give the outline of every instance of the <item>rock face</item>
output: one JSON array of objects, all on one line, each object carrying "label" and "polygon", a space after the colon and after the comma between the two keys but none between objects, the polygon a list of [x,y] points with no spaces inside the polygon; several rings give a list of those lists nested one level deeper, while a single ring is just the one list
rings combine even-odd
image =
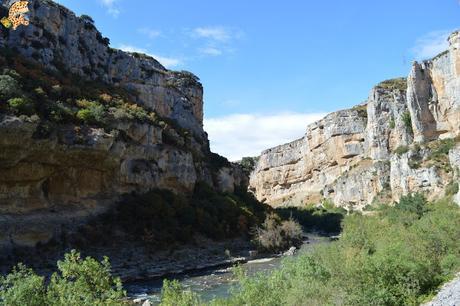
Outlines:
[{"label": "rock face", "polygon": [[101,80],[107,83],[137,90],[139,94],[137,103],[145,105],[155,111],[161,116],[174,119],[183,127],[192,130],[201,138],[205,137],[202,130],[203,116],[203,87],[191,73],[168,71],[157,61],[153,58],[142,54],[130,53],[110,48],[108,39],[103,37],[88,17],[77,17],[74,13],[50,0],[33,0],[29,2],[30,14],[30,25],[26,27],[21,27],[16,31],[10,31],[8,36],[0,40],[0,46],[15,48],[24,56],[35,59],[51,69],[64,69],[80,76],[94,80]]},{"label": "rock face", "polygon": [[[443,195],[446,186],[458,180],[458,175],[454,169],[458,166],[458,149],[452,149],[452,143],[457,142],[460,131],[460,34],[456,32],[449,37],[450,48],[431,60],[420,63],[415,62],[408,78],[385,81],[373,88],[366,102],[349,110],[341,111],[329,115],[319,121],[308,126],[304,137],[293,142],[264,151],[250,179],[250,188],[258,199],[272,205],[294,205],[315,204],[329,198],[338,206],[359,210],[374,202],[397,201],[401,195],[416,192],[425,192],[431,200]],[[446,146],[451,149],[449,162],[445,150]],[[443,139],[451,139],[449,143],[439,142]]]},{"label": "rock face", "polygon": [[118,86],[137,92],[135,103],[176,124],[161,126],[139,122],[120,122],[108,132],[102,128],[76,126],[71,124],[60,125],[44,137],[40,135],[41,128],[39,119],[0,114],[0,217],[0,255],[4,250],[17,246],[32,247],[58,236],[64,230],[76,227],[90,217],[105,211],[125,194],[146,192],[158,188],[170,190],[177,193],[192,193],[197,182],[204,182],[220,191],[233,192],[236,187],[248,185],[247,178],[238,166],[225,162],[216,165],[211,160],[214,155],[209,151],[209,142],[202,126],[203,118],[203,87],[192,73],[169,71],[153,58],[144,55],[128,53],[110,48],[107,39],[103,37],[88,17],[79,17],[64,7],[48,0],[30,0],[30,26],[20,28],[0,37],[0,46],[9,48],[49,68],[60,72],[69,71],[87,80],[97,80],[114,87]]}]

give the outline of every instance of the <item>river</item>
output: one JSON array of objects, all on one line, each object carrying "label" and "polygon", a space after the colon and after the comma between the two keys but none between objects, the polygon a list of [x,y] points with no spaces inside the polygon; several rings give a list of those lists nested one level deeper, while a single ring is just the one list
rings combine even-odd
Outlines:
[{"label": "river", "polygon": [[[194,273],[179,275],[167,279],[177,279],[186,288],[198,293],[203,301],[206,302],[216,298],[223,298],[229,296],[231,287],[234,287],[235,283],[231,267],[228,268],[207,270]],[[155,305],[159,303],[160,299],[160,295],[163,279],[153,279],[151,280],[138,281],[125,284],[125,287],[128,291],[128,295],[133,299],[149,299]],[[260,272],[268,272],[280,266],[284,256],[264,258],[249,261],[241,265],[246,272],[250,275]],[[299,251],[294,256],[311,251],[316,245],[330,242],[330,238],[314,234],[307,234],[308,238],[301,247]]]}]

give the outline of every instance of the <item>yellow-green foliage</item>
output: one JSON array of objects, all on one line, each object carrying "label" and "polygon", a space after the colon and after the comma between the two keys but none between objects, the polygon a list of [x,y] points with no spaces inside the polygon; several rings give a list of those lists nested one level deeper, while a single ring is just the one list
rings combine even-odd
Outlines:
[{"label": "yellow-green foliage", "polygon": [[16,115],[37,115],[41,120],[53,123],[62,123],[85,124],[101,127],[105,127],[111,123],[130,120],[135,121],[155,123],[158,119],[154,113],[141,106],[134,103],[137,98],[137,92],[129,91],[120,87],[111,86],[97,81],[85,81],[77,76],[65,73],[65,70],[58,72],[49,71],[42,66],[6,49],[0,49],[0,99],[0,112],[12,113]]},{"label": "yellow-green foliage", "polygon": [[172,281],[164,280],[163,287],[161,293],[161,301],[160,306],[187,306],[200,305],[201,303],[199,298],[197,294],[189,290],[185,290],[180,284],[177,280]]},{"label": "yellow-green foliage", "polygon": [[100,262],[92,258],[87,258],[83,259],[78,252],[73,251],[65,255],[64,261],[58,261],[58,267],[59,271],[53,274],[49,283],[45,284],[44,277],[36,275],[33,271],[20,264],[8,275],[0,279],[0,304],[12,306],[29,305],[70,305],[74,306],[85,305],[125,305],[123,299],[126,294],[123,290],[120,279],[112,276],[110,270],[110,265],[107,258]]}]

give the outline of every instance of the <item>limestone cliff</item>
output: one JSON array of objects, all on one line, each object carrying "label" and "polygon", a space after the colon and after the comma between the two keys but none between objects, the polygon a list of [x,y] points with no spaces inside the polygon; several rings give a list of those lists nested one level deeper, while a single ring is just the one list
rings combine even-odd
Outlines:
[{"label": "limestone cliff", "polygon": [[362,209],[369,204],[399,199],[401,195],[416,192],[425,192],[430,199],[443,196],[448,186],[454,186],[450,191],[458,189],[458,142],[460,131],[460,33],[456,32],[449,37],[450,48],[433,59],[419,63],[415,62],[408,78],[385,81],[373,88],[366,102],[349,110],[340,111],[329,115],[319,121],[308,126],[304,138],[263,152],[250,179],[250,188],[259,200],[275,205],[292,205],[315,204],[330,198],[336,205],[351,209]]},{"label": "limestone cliff", "polygon": [[[105,211],[125,194],[140,193],[159,188],[183,194],[192,193],[197,182],[204,182],[219,191],[232,192],[235,187],[247,185],[247,178],[239,167],[210,152],[207,136],[203,129],[203,87],[192,73],[169,71],[153,58],[142,54],[128,53],[110,48],[108,39],[103,37],[88,16],[79,17],[61,5],[49,0],[30,0],[30,25],[14,31],[3,31],[0,36],[1,58],[2,78],[11,82],[37,82],[36,88],[22,88],[26,99],[35,99],[35,110],[44,114],[27,116],[10,112],[5,104],[0,104],[0,251],[18,246],[32,247],[58,236],[65,230],[77,227],[90,217]],[[75,102],[74,92],[85,95],[84,84],[101,84],[102,102],[93,102],[83,99]],[[100,124],[82,124],[89,112],[95,112],[95,116],[110,116]],[[129,101],[115,102],[112,96],[118,89],[123,90]],[[74,113],[81,110],[79,120]],[[104,114],[98,113],[98,109],[106,110]],[[15,102],[26,103],[24,98]],[[21,106],[13,101],[10,105]]]}]

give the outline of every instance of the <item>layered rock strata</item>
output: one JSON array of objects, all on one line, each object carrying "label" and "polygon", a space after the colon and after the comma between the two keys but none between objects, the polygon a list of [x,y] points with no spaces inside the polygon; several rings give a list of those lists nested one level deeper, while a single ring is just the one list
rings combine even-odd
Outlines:
[{"label": "layered rock strata", "polygon": [[[397,79],[385,81],[373,88],[366,102],[351,109],[330,114],[321,120],[308,126],[304,137],[293,142],[263,151],[250,180],[250,188],[259,200],[264,201],[272,205],[295,205],[316,204],[329,198],[337,205],[350,209],[362,209],[373,202],[398,200],[400,196],[410,193],[423,192],[431,199],[443,196],[446,186],[456,184],[458,178],[457,149],[451,147],[458,141],[460,130],[460,34],[456,32],[449,37],[449,49],[430,60],[419,63],[415,62],[407,79]],[[451,148],[449,163],[447,156],[441,157],[437,153],[442,145]],[[446,144],[442,139],[451,141]]]}]

